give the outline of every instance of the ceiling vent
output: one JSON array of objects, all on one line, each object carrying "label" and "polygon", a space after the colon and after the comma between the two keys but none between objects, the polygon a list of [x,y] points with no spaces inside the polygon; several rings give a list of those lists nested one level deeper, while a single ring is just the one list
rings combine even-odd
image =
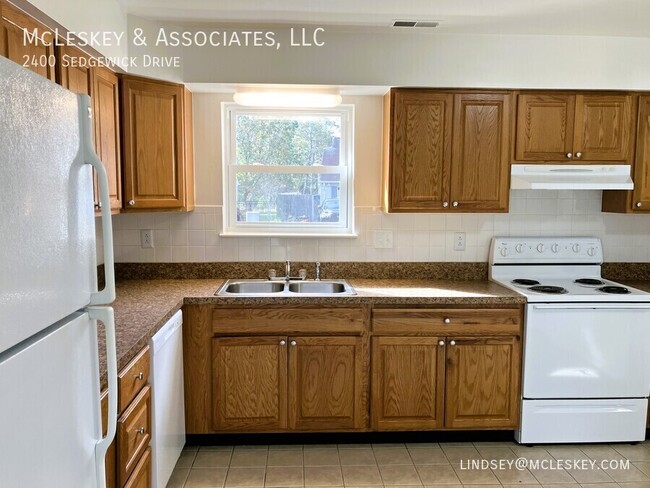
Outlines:
[{"label": "ceiling vent", "polygon": [[392,25],[394,27],[422,28],[435,28],[439,26],[440,22],[436,21],[427,21],[405,20],[395,20]]}]

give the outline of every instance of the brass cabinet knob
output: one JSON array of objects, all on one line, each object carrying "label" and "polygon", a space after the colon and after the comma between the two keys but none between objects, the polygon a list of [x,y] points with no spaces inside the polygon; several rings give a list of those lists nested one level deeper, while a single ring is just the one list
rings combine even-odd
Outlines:
[{"label": "brass cabinet knob", "polygon": [[145,433],[146,432],[144,427],[142,427],[135,432],[140,435],[144,435]]},{"label": "brass cabinet knob", "polygon": [[294,347],[298,344],[297,343],[295,340],[292,340],[290,343],[291,346]]},{"label": "brass cabinet knob", "polygon": [[144,375],[143,372],[139,372],[136,376],[138,380],[142,380],[144,379]]},{"label": "brass cabinet knob", "polygon": [[439,346],[444,346],[445,344],[444,340],[440,340],[438,343]]},{"label": "brass cabinet knob", "polygon": [[581,159],[582,154],[581,152],[576,152],[575,157],[579,159],[580,157]]},{"label": "brass cabinet knob", "polygon": [[570,152],[566,153],[567,160],[568,159],[572,159],[573,155],[571,152]]},{"label": "brass cabinet knob", "polygon": [[458,201],[454,201],[453,203],[452,201],[452,205],[453,207],[457,207],[459,206],[459,202]]},{"label": "brass cabinet knob", "polygon": [[448,343],[452,346],[455,346],[456,345],[456,341],[452,340]]},{"label": "brass cabinet knob", "polygon": [[444,318],[443,322],[446,324],[450,324],[451,323],[451,319],[449,318]]},{"label": "brass cabinet knob", "polygon": [[445,202],[442,203],[443,208],[447,208],[449,205],[449,203],[445,201]]},{"label": "brass cabinet knob", "polygon": [[285,346],[286,345],[286,341],[284,340],[280,340],[280,343],[278,343],[282,346]]},{"label": "brass cabinet knob", "polygon": [[128,203],[130,206],[134,206],[135,204],[135,200],[129,200]]},{"label": "brass cabinet knob", "polygon": [[641,208],[642,206],[642,202],[637,202],[636,205],[637,208]]}]

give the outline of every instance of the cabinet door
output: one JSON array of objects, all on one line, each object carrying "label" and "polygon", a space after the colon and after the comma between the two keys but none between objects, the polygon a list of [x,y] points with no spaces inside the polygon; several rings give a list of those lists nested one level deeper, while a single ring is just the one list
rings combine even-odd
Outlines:
[{"label": "cabinet door", "polygon": [[286,337],[253,337],[213,338],[213,419],[215,430],[222,431],[245,431],[282,430],[286,428],[287,374],[287,352]]},{"label": "cabinet door", "polygon": [[83,51],[71,46],[59,46],[57,56],[57,62],[59,66],[58,74],[59,78],[58,82],[64,87],[78,94],[85,94],[92,97],[92,76],[90,67],[85,67],[77,66],[78,63],[69,63],[70,59],[90,58]]},{"label": "cabinet door", "polygon": [[123,488],[151,488],[152,484],[151,465],[151,448],[148,448],[145,452],[135,468],[132,474],[125,484]]},{"label": "cabinet door", "polygon": [[98,67],[93,70],[93,97],[96,151],[106,169],[108,178],[111,205],[111,209],[120,209],[122,205],[121,196],[122,191],[121,174],[120,139],[119,131],[120,125],[119,100],[119,87],[117,75],[109,69],[104,67]]},{"label": "cabinet door", "polygon": [[450,338],[447,349],[445,427],[465,429],[514,428],[518,426],[520,395],[520,368],[521,346],[518,336],[496,338]]},{"label": "cabinet door", "polygon": [[460,94],[455,96],[454,105],[454,121],[453,154],[451,173],[450,195],[453,207],[462,211],[508,211],[508,189],[511,94]]},{"label": "cabinet door", "polygon": [[123,123],[125,151],[124,177],[126,209],[149,209],[180,208],[184,207],[185,187],[183,124],[184,113],[183,86],[160,82],[152,82],[124,77],[122,88],[123,111],[124,119]]},{"label": "cabinet door", "polygon": [[576,110],[574,148],[575,159],[589,161],[614,161],[629,162],[632,152],[632,137],[634,120],[633,115],[634,97],[630,95],[609,95],[588,94],[576,96]]},{"label": "cabinet door", "polygon": [[571,94],[559,94],[520,94],[518,97],[515,159],[521,161],[573,161],[568,155],[573,153],[573,135],[575,111],[575,96]]},{"label": "cabinet door", "polygon": [[364,379],[362,343],[361,337],[296,337],[289,340],[289,428],[297,430],[352,430],[366,427],[366,420],[362,403],[364,397],[363,392],[368,380]]},{"label": "cabinet door", "polygon": [[[443,427],[444,369],[444,338],[430,337],[374,337],[372,341],[372,398],[371,409],[372,427],[376,430],[431,430]],[[439,345],[439,341],[443,341],[443,346]]]},{"label": "cabinet door", "polygon": [[639,100],[639,113],[636,152],[636,156],[634,164],[634,185],[632,206],[633,210],[650,211],[650,96],[642,96]]},{"label": "cabinet door", "polygon": [[[2,39],[0,46],[3,55],[9,59],[55,82],[56,76],[55,69],[56,61],[51,33],[45,26],[20,10],[2,0],[2,21],[0,27],[0,35]],[[24,42],[25,30],[29,33],[29,37],[32,42]],[[31,38],[36,29],[37,35]]]},{"label": "cabinet door", "polygon": [[433,92],[409,90],[395,90],[389,95],[394,97],[392,101],[392,115],[388,123],[391,130],[387,182],[390,192],[389,211],[409,211],[441,209],[448,200],[448,182],[451,157],[453,95]]}]

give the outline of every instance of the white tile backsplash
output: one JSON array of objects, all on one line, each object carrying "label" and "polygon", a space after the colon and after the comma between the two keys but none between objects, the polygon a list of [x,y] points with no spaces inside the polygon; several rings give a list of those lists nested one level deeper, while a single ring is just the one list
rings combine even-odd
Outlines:
[{"label": "white tile backsplash", "polygon": [[[116,262],[262,261],[280,261],[284,259],[314,261],[487,261],[490,239],[496,235],[595,235],[603,240],[606,261],[650,262],[650,216],[640,215],[608,214],[600,212],[601,191],[544,191],[512,190],[509,214],[385,214],[379,208],[359,207],[355,211],[357,238],[313,238],[220,237],[221,206],[201,206],[191,213],[120,214],[113,217]],[[375,249],[372,236],[374,230],[393,230],[394,247],[390,249]],[[139,232],[143,229],[154,229],[154,250],[139,248]],[[453,232],[466,232],[466,251],[454,251],[453,246]]]}]

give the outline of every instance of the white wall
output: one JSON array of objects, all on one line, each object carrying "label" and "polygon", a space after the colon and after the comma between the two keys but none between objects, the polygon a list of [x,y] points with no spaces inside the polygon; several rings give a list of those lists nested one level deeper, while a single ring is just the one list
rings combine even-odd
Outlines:
[{"label": "white wall", "polygon": [[[381,190],[381,155],[382,99],[378,96],[344,97],[344,103],[355,103],[355,197],[357,238],[305,239],[253,238],[223,238],[218,235],[221,225],[221,175],[220,102],[231,100],[231,95],[215,94],[194,94],[194,117],[197,209],[189,214],[152,213],[119,215],[114,217],[116,262],[153,262],[285,260],[289,248],[289,258],[294,260],[323,261],[486,261],[490,238],[496,235],[594,235],[603,238],[606,261],[650,261],[650,217],[600,213],[601,191],[511,191],[510,214],[385,214],[379,210]],[[372,232],[376,230],[393,230],[394,249],[374,249]],[[154,229],[154,249],[140,249],[140,229]],[[462,252],[453,250],[453,232],[465,232],[467,236],[467,250]]]}]

